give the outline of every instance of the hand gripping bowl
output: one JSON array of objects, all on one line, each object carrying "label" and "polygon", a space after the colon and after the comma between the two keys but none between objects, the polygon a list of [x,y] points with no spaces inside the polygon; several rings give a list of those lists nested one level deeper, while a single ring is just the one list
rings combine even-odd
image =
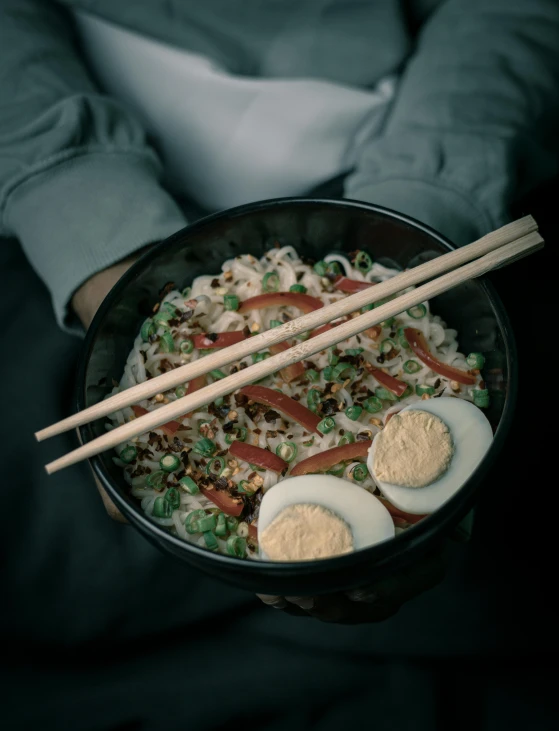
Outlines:
[{"label": "hand gripping bowl", "polygon": [[[102,304],[88,332],[80,359],[77,381],[77,408],[81,410],[101,400],[111,389],[112,379],[118,380],[138,329],[158,298],[163,285],[171,281],[184,288],[198,275],[218,273],[224,261],[245,252],[259,257],[277,242],[293,245],[301,255],[318,260],[331,251],[349,252],[358,249],[367,251],[375,260],[400,268],[413,266],[450,250],[450,243],[431,229],[407,217],[379,207],[356,202],[315,199],[281,199],[252,204],[212,215],[182,230],[150,250],[116,284]],[[389,541],[339,557],[307,562],[287,563],[244,560],[217,554],[186,542],[154,523],[142,512],[138,501],[131,497],[120,468],[113,463],[113,450],[91,459],[93,470],[118,508],[145,537],[162,550],[218,578],[250,591],[288,595],[327,593],[354,588],[403,568],[447,537],[470,510],[480,489],[491,489],[485,479],[500,450],[513,416],[517,377],[515,348],[509,320],[492,287],[482,280],[472,280],[432,300],[433,311],[458,330],[462,352],[481,351],[486,355],[485,376],[492,403],[486,413],[495,431],[495,438],[485,458],[458,493],[435,513]],[[104,419],[80,428],[84,444],[105,431]]]}]

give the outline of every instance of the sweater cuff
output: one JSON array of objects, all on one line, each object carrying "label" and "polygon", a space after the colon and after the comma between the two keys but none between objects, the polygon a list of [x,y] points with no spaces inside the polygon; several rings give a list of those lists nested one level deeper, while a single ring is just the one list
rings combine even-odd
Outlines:
[{"label": "sweater cuff", "polygon": [[347,197],[379,205],[410,216],[431,227],[459,247],[474,241],[494,228],[486,215],[471,201],[460,193],[448,188],[424,181],[418,180],[392,179],[361,187],[355,190],[346,190]]},{"label": "sweater cuff", "polygon": [[125,258],[144,246],[167,237],[187,224],[179,207],[157,181],[157,164],[146,154],[114,153],[91,153],[72,158],[34,174],[15,188],[7,200],[5,218],[9,228],[20,240],[24,250],[34,268],[50,290],[57,319],[63,328],[74,330],[77,320],[69,307],[72,294],[91,276]]}]

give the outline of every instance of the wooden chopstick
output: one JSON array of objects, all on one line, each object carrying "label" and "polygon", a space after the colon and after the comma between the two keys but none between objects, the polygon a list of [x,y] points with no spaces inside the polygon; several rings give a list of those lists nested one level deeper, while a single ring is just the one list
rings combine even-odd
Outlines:
[{"label": "wooden chopstick", "polygon": [[293,347],[214,383],[202,389],[148,413],[110,431],[47,465],[45,470],[50,474],[109,449],[149,431],[183,414],[194,410],[218,398],[265,377],[291,364],[305,359],[360,332],[446,291],[465,281],[482,275],[494,268],[503,266],[543,247],[543,239],[535,231],[515,241],[510,243],[395,299]]},{"label": "wooden chopstick", "polygon": [[318,327],[409,287],[413,286],[488,253],[537,229],[537,224],[531,215],[508,224],[490,233],[473,243],[401,273],[386,281],[293,320],[279,327],[268,330],[239,343],[132,387],[37,432],[34,436],[40,441],[77,427],[175,387],[207,373],[304,332]]}]

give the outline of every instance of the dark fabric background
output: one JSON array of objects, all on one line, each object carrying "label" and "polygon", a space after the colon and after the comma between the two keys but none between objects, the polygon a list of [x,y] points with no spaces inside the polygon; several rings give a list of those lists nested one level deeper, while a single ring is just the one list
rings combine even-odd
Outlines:
[{"label": "dark fabric background", "polygon": [[513,432],[478,508],[472,541],[449,549],[449,572],[442,584],[403,607],[395,617],[378,625],[351,627],[329,625],[265,608],[252,596],[216,582],[160,554],[131,529],[109,521],[85,464],[47,478],[42,465],[73,446],[72,434],[38,445],[31,433],[69,413],[74,373],[80,341],[56,329],[46,290],[29,267],[16,241],[3,241],[0,250],[0,308],[3,330],[0,376],[3,391],[1,429],[2,500],[0,514],[2,573],[0,612],[3,726],[7,729],[71,729],[77,731],[152,731],[162,729],[221,729],[242,721],[264,731],[311,729],[325,731],[359,723],[379,729],[408,731],[532,729],[546,731],[559,723],[555,699],[558,640],[556,594],[556,478],[553,474],[553,405],[557,388],[557,295],[555,254],[559,231],[552,219],[557,187],[539,192],[516,213],[531,212],[538,218],[547,241],[546,251],[491,276],[512,317],[518,342],[521,371],[519,401]]}]

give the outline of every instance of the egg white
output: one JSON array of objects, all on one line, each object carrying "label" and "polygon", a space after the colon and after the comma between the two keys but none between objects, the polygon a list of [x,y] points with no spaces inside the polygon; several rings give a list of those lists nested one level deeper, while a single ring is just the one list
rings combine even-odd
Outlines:
[{"label": "egg white", "polygon": [[419,488],[411,488],[387,483],[378,479],[374,471],[375,444],[378,434],[375,437],[368,454],[367,464],[370,472],[385,497],[398,509],[413,514],[426,514],[434,512],[452,497],[465,483],[480,463],[491,446],[493,435],[490,423],[484,413],[472,403],[458,398],[442,397],[423,401],[406,407],[399,412],[414,410],[424,411],[439,417],[449,428],[454,445],[454,452],[449,468],[437,481],[425,487]]},{"label": "egg white", "polygon": [[[303,504],[315,504],[330,510],[346,522],[352,531],[355,551],[394,537],[395,531],[392,519],[387,509],[376,497],[363,488],[343,479],[331,475],[313,474],[294,477],[281,481],[269,489],[264,495],[260,506],[258,522],[258,530],[260,534],[265,530],[278,514],[290,505]],[[267,559],[265,553],[260,548],[260,558]]]}]

